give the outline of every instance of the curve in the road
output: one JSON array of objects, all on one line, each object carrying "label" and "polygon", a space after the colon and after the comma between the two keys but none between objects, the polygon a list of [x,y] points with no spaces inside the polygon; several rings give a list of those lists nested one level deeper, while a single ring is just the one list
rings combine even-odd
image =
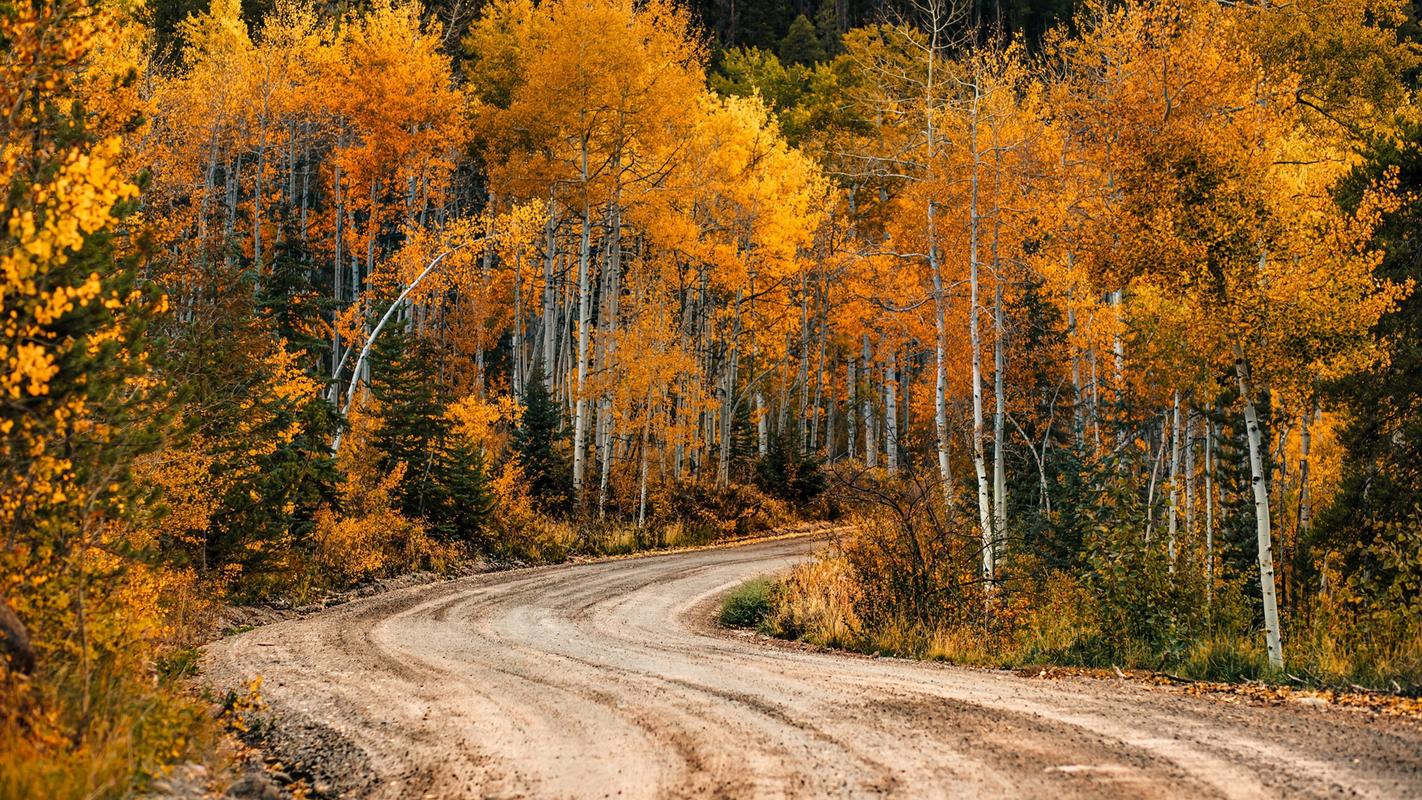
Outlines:
[{"label": "curve in the road", "polygon": [[1237,706],[1131,683],[1082,679],[1052,681],[891,659],[873,659],[774,646],[713,628],[708,620],[714,599],[750,576],[779,571],[807,558],[815,542],[803,537],[713,550],[491,574],[394,592],[221,640],[209,647],[205,665],[217,686],[237,686],[259,673],[284,744],[347,796],[358,797],[1042,797],[1422,797],[1422,727],[1339,709]]}]

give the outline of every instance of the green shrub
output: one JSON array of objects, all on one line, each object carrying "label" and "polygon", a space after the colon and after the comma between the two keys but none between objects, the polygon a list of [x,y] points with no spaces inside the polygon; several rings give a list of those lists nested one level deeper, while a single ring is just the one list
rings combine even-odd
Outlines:
[{"label": "green shrub", "polygon": [[782,433],[772,438],[767,454],[757,461],[755,469],[755,484],[761,491],[798,506],[806,505],[821,495],[826,486],[826,477],[816,456],[802,451],[799,433]]},{"label": "green shrub", "polygon": [[750,580],[738,587],[729,594],[723,604],[719,618],[722,625],[738,628],[758,628],[767,618],[772,610],[772,583],[770,579],[761,577]]}]

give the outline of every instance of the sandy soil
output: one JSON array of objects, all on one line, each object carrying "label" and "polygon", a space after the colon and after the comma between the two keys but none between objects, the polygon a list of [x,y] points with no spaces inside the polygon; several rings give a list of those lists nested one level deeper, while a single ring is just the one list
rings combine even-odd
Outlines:
[{"label": "sandy soil", "polygon": [[750,576],[779,571],[808,556],[815,542],[804,538],[678,554],[505,572],[400,590],[224,639],[207,648],[205,673],[217,688],[237,687],[258,673],[275,723],[272,744],[332,793],[347,797],[1051,797],[1422,797],[1422,724],[1330,707],[1233,705],[1132,682],[1083,678],[1036,680],[1002,673],[772,646],[747,635],[718,630],[709,620],[717,597]]}]

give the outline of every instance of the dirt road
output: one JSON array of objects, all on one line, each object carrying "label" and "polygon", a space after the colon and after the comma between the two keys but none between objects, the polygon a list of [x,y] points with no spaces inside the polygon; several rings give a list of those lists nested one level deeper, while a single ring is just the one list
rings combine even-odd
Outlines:
[{"label": "dirt road", "polygon": [[499,573],[402,590],[228,638],[209,646],[206,674],[219,687],[264,675],[263,694],[279,722],[276,740],[292,759],[319,762],[316,777],[347,797],[932,797],[1422,797],[1422,725],[1356,711],[1297,706],[1256,709],[1125,682],[1086,679],[1042,680],[928,664],[797,650],[714,629],[709,620],[717,596],[750,576],[778,571],[808,556],[812,542],[794,539],[725,549]]}]

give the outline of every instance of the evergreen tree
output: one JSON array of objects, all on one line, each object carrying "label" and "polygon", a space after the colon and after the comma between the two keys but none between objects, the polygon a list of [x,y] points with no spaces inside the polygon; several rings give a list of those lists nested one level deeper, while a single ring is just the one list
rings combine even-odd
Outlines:
[{"label": "evergreen tree", "polygon": [[285,341],[288,350],[300,354],[308,374],[315,376],[330,369],[323,363],[330,350],[326,319],[332,311],[333,303],[318,282],[319,271],[313,262],[311,252],[288,219],[282,219],[280,232],[270,250],[269,260],[260,281],[257,297],[257,311],[269,324],[273,331]]},{"label": "evergreen tree", "polygon": [[[1341,553],[1345,572],[1370,575],[1366,593],[1383,597],[1391,586],[1419,580],[1422,568],[1398,571],[1385,565],[1381,558],[1400,529],[1417,530],[1422,514],[1422,293],[1415,289],[1378,322],[1374,333],[1388,348],[1388,356],[1371,369],[1329,388],[1333,397],[1349,411],[1341,439],[1344,446],[1343,483],[1334,503],[1319,516],[1311,544],[1319,551]],[[1397,138],[1379,138],[1365,154],[1366,160],[1342,186],[1339,199],[1344,208],[1357,208],[1367,187],[1387,178],[1393,169],[1404,201],[1385,215],[1375,237],[1385,256],[1374,272],[1379,279],[1422,282],[1422,203],[1416,190],[1422,186],[1422,124],[1404,123]]]},{"label": "evergreen tree", "polygon": [[802,13],[793,20],[786,36],[781,40],[779,52],[781,61],[786,64],[810,65],[826,60],[826,54],[813,22]]},{"label": "evergreen tree", "polygon": [[814,499],[825,489],[826,481],[818,459],[801,451],[800,443],[803,439],[797,430],[786,430],[772,437],[765,456],[756,464],[756,484],[762,491],[793,503],[802,504]]},{"label": "evergreen tree", "polygon": [[514,448],[528,484],[529,494],[538,500],[546,509],[563,509],[571,495],[571,466],[562,446],[564,434],[560,411],[548,391],[541,364],[535,368],[525,390],[522,419],[514,434]]},{"label": "evergreen tree", "polygon": [[757,2],[745,5],[728,16],[730,32],[727,43],[758,47],[765,49],[775,49],[782,32],[787,29],[793,12],[787,0],[757,0]]},{"label": "evergreen tree", "polygon": [[840,31],[835,6],[834,0],[823,0],[815,14],[814,25],[826,59],[832,58],[840,53],[842,48]]},{"label": "evergreen tree", "polygon": [[289,323],[276,309],[290,307],[284,300],[267,305],[285,283],[286,268],[274,269],[258,292],[253,271],[235,260],[230,266],[213,264],[231,282],[225,295],[208,297],[194,316],[205,321],[200,327],[169,318],[174,340],[159,363],[160,370],[180,389],[183,429],[175,442],[198,436],[212,457],[210,476],[214,484],[225,487],[206,530],[186,532],[204,545],[201,553],[192,555],[208,568],[240,566],[244,575],[272,578],[293,546],[306,545],[318,508],[334,504],[341,478],[329,446],[339,424],[332,404],[307,389],[291,392],[291,380],[321,380],[319,358],[298,338],[289,340],[285,334],[301,328],[294,318]]},{"label": "evergreen tree", "polygon": [[426,511],[425,517],[435,535],[445,540],[477,545],[486,545],[481,535],[494,510],[494,499],[489,486],[487,465],[484,453],[461,436],[451,433],[440,445],[436,461],[436,492]]},{"label": "evergreen tree", "polygon": [[388,471],[404,463],[406,472],[398,493],[402,510],[407,516],[425,518],[428,510],[440,501],[436,462],[441,444],[449,434],[449,426],[443,415],[443,406],[436,392],[434,359],[427,345],[398,326],[385,331],[372,348],[370,388],[379,405],[375,413],[378,421],[372,444],[381,455],[379,467]]}]

